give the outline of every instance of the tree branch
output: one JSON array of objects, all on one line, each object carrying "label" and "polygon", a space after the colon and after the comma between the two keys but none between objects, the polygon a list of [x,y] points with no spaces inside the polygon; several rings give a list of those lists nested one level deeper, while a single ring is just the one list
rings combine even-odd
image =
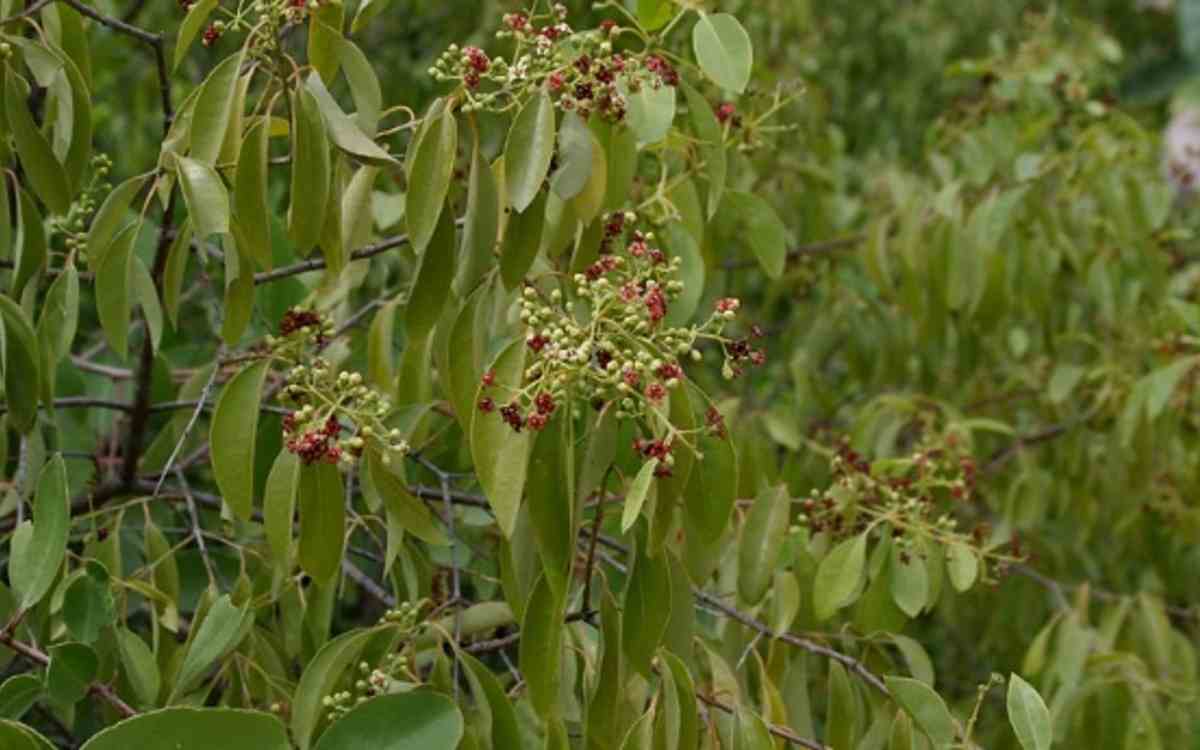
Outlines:
[{"label": "tree branch", "polygon": [[[35,646],[16,639],[13,635],[7,632],[0,632],[0,643],[34,663],[44,667],[49,665],[50,657]],[[92,682],[88,687],[88,692],[104,700],[124,718],[135,716],[138,712],[122,700],[111,687],[100,682]]]}]

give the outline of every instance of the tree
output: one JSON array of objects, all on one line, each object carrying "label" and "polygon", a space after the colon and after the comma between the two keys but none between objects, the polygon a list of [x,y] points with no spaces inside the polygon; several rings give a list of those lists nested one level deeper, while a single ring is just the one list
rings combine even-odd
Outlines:
[{"label": "tree", "polygon": [[[391,748],[1006,747],[1182,745],[1197,728],[1189,708],[1197,688],[1192,420],[1197,313],[1189,276],[1190,216],[1161,177],[1153,114],[1114,101],[1121,45],[1079,16],[1031,16],[1010,44],[969,59],[984,26],[1016,14],[999,5],[943,41],[953,85],[933,65],[902,77],[906,87],[950,92],[893,106],[876,134],[839,101],[835,113],[860,142],[900,146],[853,152],[817,105],[827,93],[888,85],[885,78],[830,76],[807,92],[790,78],[843,54],[877,62],[920,43],[819,47],[808,4],[781,0],[714,10],[672,0],[606,1],[573,14],[565,5],[468,3],[479,15],[420,8],[404,35],[446,51],[415,66],[387,41],[407,9],[383,0],[185,4],[176,15],[137,3],[124,17],[80,0],[0,1],[3,197],[0,207],[3,535],[8,585],[0,587],[0,734],[5,748]],[[955,4],[932,3],[919,11],[935,28],[948,24]],[[111,61],[144,52],[132,82]]]}]

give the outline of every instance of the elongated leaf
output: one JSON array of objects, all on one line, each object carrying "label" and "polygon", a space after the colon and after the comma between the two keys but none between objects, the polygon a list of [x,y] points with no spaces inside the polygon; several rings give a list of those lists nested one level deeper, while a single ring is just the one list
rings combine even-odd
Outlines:
[{"label": "elongated leaf", "polygon": [[849,677],[841,663],[833,662],[829,666],[828,689],[828,705],[826,719],[825,741],[831,747],[853,748],[857,721],[857,703]]},{"label": "elongated leaf", "polygon": [[268,184],[269,128],[265,119],[252,124],[247,131],[239,153],[234,192],[234,215],[239,228],[239,238],[244,252],[254,259],[259,268],[268,269],[272,264],[272,253],[270,229],[271,222],[267,194]]},{"label": "elongated leaf", "polygon": [[738,479],[738,463],[733,444],[729,439],[705,436],[698,441],[704,458],[697,463],[686,490],[687,500],[685,508],[703,539],[713,543],[725,532],[737,497]]},{"label": "elongated leaf", "polygon": [[553,102],[544,91],[528,101],[516,117],[508,134],[505,150],[507,197],[509,203],[517,213],[524,213],[538,194],[549,171],[554,152],[556,128]]},{"label": "elongated leaf", "polygon": [[463,653],[460,657],[479,687],[489,706],[490,718],[490,732],[491,746],[497,750],[518,750],[521,746],[521,736],[517,716],[512,703],[496,676],[484,665],[471,655]]},{"label": "elongated leaf", "polygon": [[741,540],[738,546],[738,586],[740,595],[746,603],[754,605],[762,600],[770,586],[788,531],[790,519],[790,498],[784,484],[759,492],[741,530]]},{"label": "elongated leaf", "polygon": [[[507,538],[512,536],[526,480],[530,443],[528,432],[515,433],[497,414],[472,410],[471,451],[477,476],[502,532]],[[523,376],[526,349],[524,341],[516,341],[505,348],[497,358],[493,367],[497,392],[503,393],[516,391]],[[476,403],[487,395],[481,386],[476,398]]]},{"label": "elongated leaf", "polygon": [[153,653],[147,644],[136,634],[124,627],[118,627],[116,631],[117,643],[124,674],[129,681],[142,705],[153,705],[157,698],[161,685],[160,672]]},{"label": "elongated leaf", "polygon": [[814,613],[819,620],[828,619],[838,610],[852,603],[860,591],[866,560],[866,534],[859,534],[840,543],[829,552],[819,565],[814,584],[813,597]]},{"label": "elongated leaf", "polygon": [[519,654],[519,668],[527,683],[531,703],[539,715],[544,719],[556,718],[561,712],[560,699],[562,643],[564,629],[565,599],[556,595],[543,575],[538,580],[532,592],[521,628],[523,634]]},{"label": "elongated leaf", "polygon": [[348,631],[323,646],[305,668],[294,694],[291,716],[291,734],[300,750],[308,750],[312,744],[312,737],[324,713],[322,702],[332,691],[345,670],[359,659],[361,653],[371,639],[381,631],[377,629]]},{"label": "elongated leaf", "polygon": [[373,138],[376,134],[383,106],[383,95],[379,80],[367,56],[360,48],[348,39],[341,38],[338,45],[339,58],[357,110],[353,120],[367,137]]},{"label": "elongated leaf", "polygon": [[34,606],[46,595],[57,576],[65,556],[70,522],[70,503],[65,464],[60,454],[56,454],[42,469],[38,478],[31,533],[14,538],[12,555],[10,559],[10,580],[19,597],[19,605],[23,610]]},{"label": "elongated leaf", "polygon": [[269,474],[264,492],[263,517],[264,530],[273,560],[278,568],[286,572],[290,558],[293,520],[298,492],[300,465],[300,461],[297,455],[284,449],[278,455]]},{"label": "elongated leaf", "polygon": [[693,48],[700,67],[710,78],[723,88],[740,94],[744,92],[749,82],[753,63],[753,47],[749,35],[734,16],[725,13],[711,14],[702,13],[693,31]]},{"label": "elongated leaf", "polygon": [[145,184],[147,177],[143,175],[129,178],[112,190],[101,205],[92,220],[87,239],[87,255],[89,267],[95,272],[118,231],[126,221],[133,199]]},{"label": "elongated leaf", "polygon": [[547,193],[539,193],[523,213],[509,217],[500,259],[500,274],[506,288],[512,290],[520,286],[536,260],[546,226],[546,208],[549,197]]},{"label": "elongated leaf", "polygon": [[210,446],[214,477],[228,507],[240,518],[249,520],[253,506],[255,446],[262,389],[271,363],[264,360],[249,365],[237,374],[224,388],[214,410],[210,432]]},{"label": "elongated leaf", "polygon": [[418,139],[409,147],[412,155],[407,171],[409,189],[406,201],[406,219],[412,247],[420,255],[430,243],[445,209],[446,200],[454,170],[458,140],[457,120],[445,100],[437,100],[426,115],[427,123],[418,134]]},{"label": "elongated leaf", "polygon": [[17,194],[17,213],[19,224],[16,239],[16,254],[11,291],[14,299],[20,299],[27,284],[45,271],[48,257],[48,249],[43,222],[43,218],[34,201],[27,191],[18,189]]},{"label": "elongated leaf", "polygon": [[449,538],[424,502],[410,493],[406,484],[394,471],[399,471],[402,467],[392,469],[384,465],[376,453],[368,452],[362,476],[364,492],[375,496],[386,510],[389,519],[408,532],[430,544],[441,546],[449,544]]},{"label": "elongated leaf", "polygon": [[183,283],[186,276],[187,264],[191,254],[191,245],[194,234],[190,217],[179,228],[175,239],[170,247],[163,282],[163,305],[173,327],[178,328],[178,312],[181,299]]},{"label": "elongated leaf", "polygon": [[557,415],[537,436],[530,461],[526,486],[527,504],[545,577],[557,596],[563,597],[567,595],[571,565],[573,561],[577,531],[574,527],[575,513],[572,481],[574,452],[571,447],[569,420]]},{"label": "elongated leaf", "polygon": [[58,362],[68,355],[77,330],[79,307],[79,276],[73,261],[68,261],[46,295],[37,326],[37,337],[42,356],[42,397],[44,403],[52,404],[54,396],[54,375]]},{"label": "elongated leaf", "polygon": [[321,735],[315,750],[407,750],[414,747],[423,750],[456,750],[464,730],[462,715],[450,699],[428,690],[380,696],[361,704],[336,721]]},{"label": "elongated leaf", "polygon": [[450,290],[454,275],[457,245],[456,226],[451,212],[447,210],[442,212],[434,233],[429,239],[413,284],[405,311],[406,330],[411,340],[423,340],[441,317],[443,308],[450,295]]},{"label": "elongated leaf", "polygon": [[235,606],[228,595],[223,595],[215,601],[202,621],[192,635],[188,648],[171,693],[171,702],[190,689],[219,659],[236,645],[239,636],[243,631],[243,623],[248,614],[246,609]]},{"label": "elongated leaf", "polygon": [[244,49],[240,49],[237,53],[225,59],[214,68],[203,83],[193,110],[191,128],[190,154],[192,159],[210,167],[216,165],[237,101],[238,82],[244,57]]},{"label": "elongated leaf", "polygon": [[622,533],[627,533],[637,521],[649,492],[651,484],[654,479],[654,473],[658,466],[658,459],[654,459],[644,463],[626,493],[622,515],[621,526]]},{"label": "elongated leaf", "polygon": [[343,111],[325,86],[320,77],[315,72],[306,79],[305,86],[314,97],[322,114],[329,137],[334,145],[352,157],[376,166],[395,164],[395,160],[360,128],[357,122]]},{"label": "elongated leaf", "polygon": [[228,192],[218,173],[210,166],[195,160],[184,157],[177,157],[176,161],[180,185],[195,233],[202,239],[212,235],[227,234],[230,230],[230,202]]},{"label": "elongated leaf", "polygon": [[591,174],[593,161],[592,135],[579,115],[569,111],[564,117],[558,133],[558,167],[550,179],[551,189],[564,201],[570,200],[579,194],[585,187]]},{"label": "elongated leaf", "polygon": [[28,87],[10,66],[7,70],[4,97],[8,122],[18,155],[33,190],[53,214],[64,214],[71,208],[71,193],[65,170],[55,155],[51,146],[37,126],[26,104]]},{"label": "elongated leaf", "polygon": [[332,82],[337,73],[340,63],[339,49],[342,36],[345,9],[341,2],[320,3],[310,14],[307,52],[309,62],[317,73],[327,82]]},{"label": "elongated leaf", "polygon": [[30,432],[36,423],[38,414],[38,399],[41,392],[41,356],[35,332],[20,306],[7,296],[0,295],[0,315],[4,328],[4,392],[8,410],[8,424],[22,434]]},{"label": "elongated leaf", "polygon": [[925,683],[915,679],[887,676],[885,682],[894,699],[912,718],[917,727],[927,735],[936,748],[947,748],[953,744],[956,732],[954,721],[944,701]]},{"label": "elongated leaf", "polygon": [[1007,709],[1009,720],[1020,743],[1024,750],[1048,750],[1052,747],[1053,731],[1050,715],[1045,703],[1036,690],[1017,674],[1010,674],[1007,698]]},{"label": "elongated leaf", "polygon": [[96,273],[96,288],[97,308],[102,328],[113,352],[123,360],[127,355],[130,319],[132,312],[133,284],[132,265],[134,246],[141,224],[135,224],[127,227],[118,234],[106,251]]},{"label": "elongated leaf", "polygon": [[494,174],[483,155],[477,131],[475,132],[462,244],[460,264],[454,287],[459,296],[464,296],[475,287],[494,261],[500,218],[500,198]]},{"label": "elongated leaf", "polygon": [[303,569],[317,581],[323,583],[331,582],[339,572],[345,545],[345,494],[341,475],[335,466],[324,462],[301,467],[298,502],[300,519],[299,560]]},{"label": "elongated leaf", "polygon": [[724,192],[728,169],[728,161],[723,142],[724,138],[722,127],[713,111],[711,104],[691,86],[682,83],[682,88],[688,103],[689,119],[696,137],[700,142],[700,149],[704,164],[704,174],[708,181],[707,190],[706,213],[710,219],[719,208]]},{"label": "elongated leaf", "polygon": [[189,6],[188,11],[183,21],[180,25],[176,40],[173,58],[173,67],[177,68],[185,56],[190,46],[194,42],[195,38],[205,26],[208,18],[212,11],[217,7],[219,0],[199,0]]},{"label": "elongated leaf", "polygon": [[738,236],[744,237],[764,270],[770,278],[779,278],[782,274],[787,260],[787,229],[771,205],[757,195],[736,191],[725,191],[726,209],[731,211],[739,227]]},{"label": "elongated leaf", "polygon": [[295,92],[292,103],[292,152],[290,204],[288,218],[289,235],[303,253],[317,245],[325,222],[332,170],[327,135],[318,104],[308,88],[302,87]]},{"label": "elongated leaf", "polygon": [[623,642],[624,652],[631,666],[648,679],[651,675],[651,661],[665,634],[670,618],[671,587],[670,570],[666,554],[661,553],[653,557],[648,556],[643,545],[639,549],[628,579],[624,596],[623,623]]}]

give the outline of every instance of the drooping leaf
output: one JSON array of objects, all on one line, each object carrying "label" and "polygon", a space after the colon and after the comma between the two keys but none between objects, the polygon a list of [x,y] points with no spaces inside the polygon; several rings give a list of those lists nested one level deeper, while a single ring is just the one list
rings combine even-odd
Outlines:
[{"label": "drooping leaf", "polygon": [[293,521],[298,492],[300,465],[299,456],[287,450],[283,450],[278,455],[268,476],[264,491],[263,514],[264,530],[274,563],[279,568],[286,571],[290,556]]},{"label": "drooping leaf", "polygon": [[66,173],[63,166],[56,157],[50,144],[37,126],[26,103],[28,87],[12,68],[7,67],[4,97],[9,127],[24,171],[34,191],[53,214],[65,214],[71,208],[71,192]]},{"label": "drooping leaf", "polygon": [[583,120],[575,112],[567,112],[558,133],[558,167],[550,178],[551,189],[564,201],[570,200],[578,195],[586,185],[592,170],[593,158],[592,135]]},{"label": "drooping leaf", "polygon": [[382,458],[372,451],[367,453],[362,476],[364,491],[377,497],[392,521],[407,532],[430,544],[440,546],[449,544],[449,538],[427,506],[410,492],[406,484],[397,474],[401,467],[390,468],[382,463]]},{"label": "drooping leaf", "polygon": [[268,187],[269,128],[266,120],[260,120],[248,128],[240,150],[234,190],[233,211],[239,230],[239,239],[246,254],[254,259],[259,268],[268,269],[272,264],[272,252],[267,191]]},{"label": "drooping leaf", "polygon": [[211,457],[214,476],[226,504],[240,519],[249,520],[253,505],[254,490],[253,481],[255,461],[255,446],[262,389],[271,364],[267,359],[249,365],[232,378],[223,389],[214,410],[210,432]]},{"label": "drooping leaf", "polygon": [[461,245],[459,270],[455,282],[455,288],[459,296],[463,296],[474,288],[494,261],[500,218],[500,198],[494,174],[482,152],[477,131],[475,134],[470,171],[467,201]]},{"label": "drooping leaf", "polygon": [[188,11],[179,27],[173,57],[173,67],[177,69],[195,38],[205,26],[207,20],[212,11],[217,7],[219,0],[199,0],[188,7]]},{"label": "drooping leaf", "polygon": [[1027,682],[1018,675],[1011,673],[1007,695],[1007,709],[1009,720],[1018,739],[1024,750],[1048,750],[1052,747],[1053,731],[1050,715],[1045,703],[1037,691]]},{"label": "drooping leaf", "polygon": [[536,198],[549,171],[554,153],[556,131],[554,106],[548,94],[544,91],[529,100],[517,115],[508,134],[505,150],[507,197],[509,203],[517,213],[524,213]]},{"label": "drooping leaf", "polygon": [[298,500],[300,533],[299,542],[299,560],[302,568],[318,582],[325,583],[332,581],[339,571],[345,547],[345,493],[341,475],[333,464],[321,462],[301,467]]},{"label": "drooping leaf", "polygon": [[702,13],[693,30],[693,47],[698,62],[703,72],[724,89],[740,94],[744,92],[749,82],[753,63],[753,46],[749,35],[735,16],[725,13],[710,14]]},{"label": "drooping leaf", "polygon": [[558,716],[561,712],[560,691],[563,675],[561,667],[565,609],[565,598],[556,595],[545,577],[541,575],[533,589],[521,628],[522,637],[519,655],[519,668],[527,683],[531,703],[539,715],[545,719]]},{"label": "drooping leaf", "polygon": [[729,190],[724,193],[726,208],[734,216],[739,228],[739,236],[744,237],[765,272],[772,278],[779,278],[782,274],[787,260],[787,229],[772,206],[759,196],[750,193]]},{"label": "drooping leaf", "polygon": [[299,87],[294,95],[292,102],[292,153],[290,202],[288,218],[288,233],[302,252],[306,252],[318,244],[325,222],[332,170],[327,135],[319,106],[311,92],[306,87]]},{"label": "drooping leaf", "polygon": [[243,48],[214,67],[202,85],[192,113],[190,148],[190,159],[210,167],[215,167],[229,128],[229,124],[238,103],[238,82],[245,53]]},{"label": "drooping leaf", "polygon": [[[499,413],[486,413],[473,409],[470,446],[476,473],[501,530],[507,538],[512,536],[525,484],[531,442],[527,430],[516,434],[500,417]],[[495,374],[495,387],[500,394],[517,390],[524,373],[526,347],[524,341],[517,341],[510,344],[500,353],[491,369]],[[478,402],[488,394],[481,385],[474,401]]]},{"label": "drooping leaf", "polygon": [[524,212],[510,216],[506,230],[500,258],[500,274],[506,288],[512,290],[521,285],[536,259],[541,245],[546,222],[546,207],[549,196],[544,192],[538,194]]},{"label": "drooping leaf", "polygon": [[405,312],[406,331],[411,341],[420,341],[426,338],[441,317],[442,310],[450,295],[451,286],[454,276],[457,246],[457,233],[454,219],[450,210],[442,212],[433,234],[428,238],[426,247],[420,258],[420,264],[414,278]]},{"label": "drooping leaf", "polygon": [[316,100],[324,120],[329,138],[336,147],[358,160],[377,166],[393,165],[395,161],[387,151],[381,147],[364,132],[357,122],[343,111],[332,96],[319,76],[314,72],[305,80],[305,85]]},{"label": "drooping leaf", "polygon": [[814,583],[813,596],[814,613],[819,620],[828,619],[838,610],[852,603],[860,591],[866,560],[866,534],[859,534],[841,542],[830,551],[819,565]]},{"label": "drooping leaf", "polygon": [[[45,596],[56,578],[65,556],[70,523],[70,502],[66,468],[61,454],[56,454],[41,470],[37,484],[31,532],[14,539],[9,564],[10,581],[19,597],[19,605],[23,610],[34,606]],[[10,359],[9,366],[14,366]]]},{"label": "drooping leaf", "polygon": [[641,544],[629,575],[624,596],[623,623],[623,642],[624,652],[631,666],[648,679],[651,675],[651,661],[665,634],[670,618],[671,587],[670,568],[666,555],[662,552],[652,558],[647,554],[645,547]]},{"label": "drooping leaf", "polygon": [[447,195],[453,175],[458,141],[458,127],[455,115],[446,100],[437,100],[426,115],[427,121],[418,133],[417,138],[409,147],[411,155],[407,167],[408,187],[405,214],[412,247],[417,254],[422,254],[433,238],[443,212],[449,212],[445,207]]},{"label": "drooping leaf", "polygon": [[942,698],[925,683],[915,679],[899,677],[887,676],[885,681],[890,692],[895,700],[912,718],[917,727],[928,737],[936,748],[948,748],[954,743],[956,730],[953,718]]},{"label": "drooping leaf", "polygon": [[229,233],[231,209],[228,191],[223,181],[214,168],[201,162],[185,157],[177,157],[176,162],[178,170],[179,182],[195,233],[202,239],[210,236]]},{"label": "drooping leaf", "polygon": [[738,551],[738,589],[743,600],[752,605],[757,604],[766,595],[783,549],[790,522],[790,499],[785,485],[779,485],[759,492],[743,526]]},{"label": "drooping leaf", "polygon": [[644,463],[630,485],[626,494],[622,513],[621,528],[622,533],[627,533],[633,526],[640,516],[642,508],[648,496],[658,464],[658,459],[653,459]]}]

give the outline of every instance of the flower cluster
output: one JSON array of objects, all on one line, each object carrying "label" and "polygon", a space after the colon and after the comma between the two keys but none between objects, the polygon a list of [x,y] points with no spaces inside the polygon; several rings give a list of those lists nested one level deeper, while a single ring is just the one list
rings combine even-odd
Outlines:
[{"label": "flower cluster", "polygon": [[575,111],[586,120],[594,113],[610,122],[619,122],[626,116],[626,102],[620,86],[636,92],[645,87],[678,86],[680,79],[678,72],[664,56],[652,52],[624,53],[614,50],[612,39],[623,32],[614,21],[604,21],[598,28],[576,32],[566,22],[567,10],[560,2],[549,13],[531,16],[524,13],[511,13],[504,16],[504,28],[497,33],[498,38],[515,40],[515,48],[510,57],[490,57],[478,47],[450,46],[428,71],[435,80],[461,82],[465,97],[464,110],[504,111],[528,98],[533,92],[545,88],[562,111]]},{"label": "flower cluster", "polygon": [[[420,682],[413,668],[413,661],[404,650],[386,654],[380,663],[374,666],[364,661],[357,664],[357,673],[351,689],[334,692],[323,697],[323,705],[328,712],[330,721],[339,718],[355,707],[375,697],[405,689],[405,683]],[[402,644],[411,641],[424,625],[425,611],[429,603],[427,599],[416,602],[402,602],[394,609],[386,611],[381,620],[394,628]]]},{"label": "flower cluster", "polygon": [[974,459],[962,451],[953,432],[940,444],[926,444],[909,457],[871,462],[844,442],[837,447],[831,459],[832,485],[824,491],[815,491],[803,501],[800,522],[814,534],[823,532],[838,540],[866,532],[890,534],[905,563],[922,539],[940,545],[961,544],[983,562],[991,560],[1002,569],[1019,558],[1019,549],[1012,544],[1007,552],[990,544],[988,529],[978,525],[969,533],[963,533],[953,513],[954,506],[973,497],[977,472]]},{"label": "flower cluster", "polygon": [[75,253],[82,258],[86,253],[88,229],[95,212],[102,202],[104,196],[112,190],[112,184],[108,179],[112,166],[111,158],[104,154],[96,154],[91,161],[92,177],[79,196],[71,205],[66,215],[61,217],[52,217],[49,221],[51,232],[64,236],[63,245],[66,251]]},{"label": "flower cluster", "polygon": [[[726,369],[733,372],[742,358],[766,359],[761,350],[750,349],[747,339],[729,338],[723,333],[741,305],[734,299],[720,300],[704,322],[686,327],[668,324],[671,307],[685,289],[676,276],[682,262],[655,244],[655,234],[633,228],[637,215],[620,213],[606,217],[602,255],[574,278],[566,293],[557,287],[546,291],[533,283],[524,288],[519,316],[525,327],[526,367],[519,387],[510,391],[497,385],[494,372],[484,373],[478,409],[483,413],[495,413],[515,431],[543,429],[558,409],[578,403],[590,404],[597,410],[612,407],[617,418],[639,420],[654,439],[638,439],[632,447],[637,454],[658,462],[658,476],[667,476],[674,462],[672,451],[679,443],[688,444],[689,432],[702,432],[724,436],[724,420],[714,407],[706,411],[703,426],[689,431],[669,425],[670,394],[688,381],[684,363],[704,360],[699,347],[707,341],[723,348]],[[664,435],[655,428],[666,424]]]},{"label": "flower cluster", "polygon": [[[323,348],[333,327],[314,310],[295,308],[286,313],[280,325],[280,338],[270,337],[267,344],[274,356],[292,365],[287,374],[287,381],[280,395],[282,400],[297,407],[283,418],[284,445],[306,464],[321,462],[352,464],[369,447],[379,452],[384,463],[389,463],[396,456],[402,456],[410,449],[399,430],[387,427],[385,422],[391,411],[390,403],[377,391],[365,385],[361,374],[345,371],[336,372],[324,358],[310,356],[310,347]],[[304,361],[311,361],[310,365],[300,364]]]}]

